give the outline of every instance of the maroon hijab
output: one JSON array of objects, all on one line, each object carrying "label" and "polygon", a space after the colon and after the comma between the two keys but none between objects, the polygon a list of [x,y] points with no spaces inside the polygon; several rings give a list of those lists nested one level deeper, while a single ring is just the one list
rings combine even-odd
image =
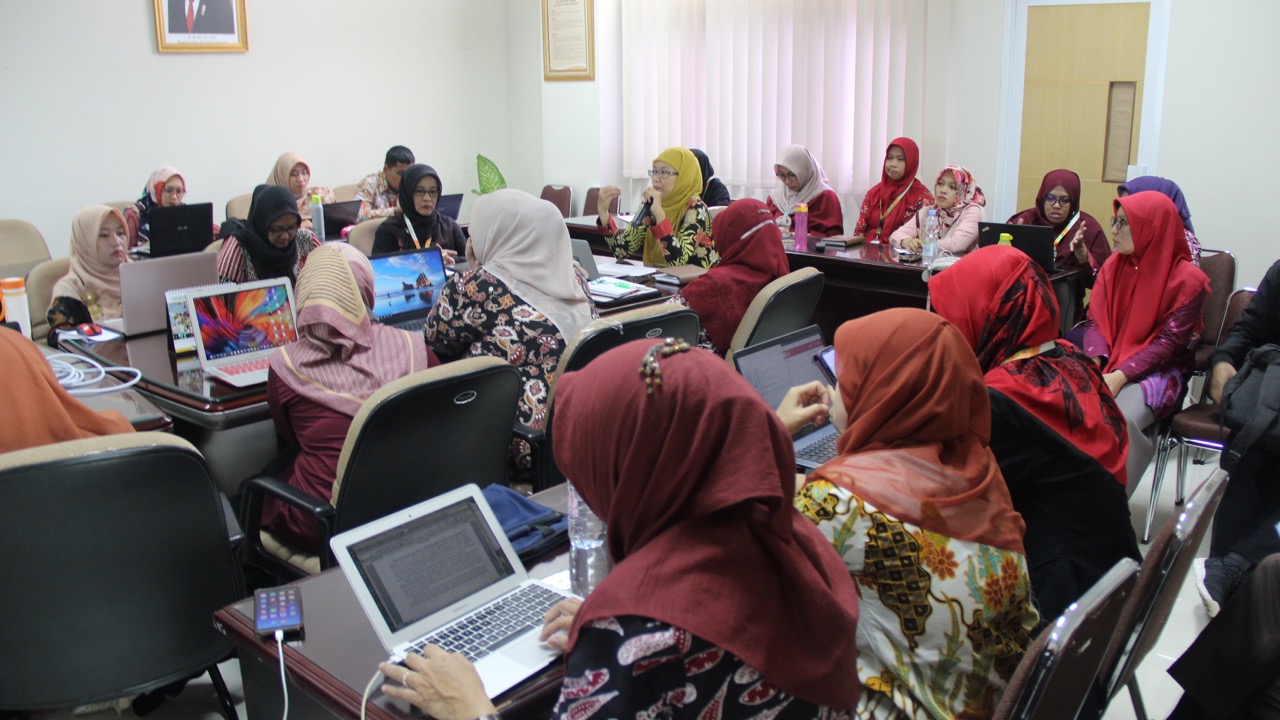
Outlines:
[{"label": "maroon hijab", "polygon": [[914,141],[904,136],[892,140],[886,150],[886,158],[889,150],[896,146],[902,150],[905,160],[905,168],[902,178],[895,181],[888,176],[882,162],[882,178],[880,183],[870,189],[863,203],[867,207],[869,227],[867,236],[871,239],[886,238],[908,220],[908,210],[914,206],[914,197],[925,195],[932,201],[932,196],[929,191],[916,177],[919,167],[919,149]]},{"label": "maroon hijab", "polygon": [[710,339],[719,354],[723,355],[728,349],[738,326],[751,302],[765,285],[790,271],[786,254],[781,241],[781,233],[765,204],[757,199],[742,199],[732,203],[714,219],[712,233],[721,259],[716,265],[681,291],[688,305],[697,312]]},{"label": "maroon hijab", "polygon": [[591,594],[576,615],[570,637],[571,649],[584,623],[611,616],[637,615],[677,626],[738,656],[780,689],[806,701],[838,709],[852,709],[857,702],[856,661],[857,592],[848,572],[825,538],[793,508],[794,458],[790,434],[753,388],[714,355],[698,349],[657,357],[661,382],[649,395],[639,373],[648,352],[662,343],[642,339],[622,346],[558,380],[556,460],[588,504],[607,523],[607,547],[617,566]]},{"label": "maroon hijab", "polygon": [[[1020,212],[1009,219],[1009,223],[1050,226],[1061,235],[1056,245],[1056,255],[1061,264],[1075,268],[1076,262],[1070,247],[1070,242],[1078,228],[1083,227],[1085,234],[1083,241],[1087,248],[1099,247],[1099,241],[1106,248],[1106,237],[1102,225],[1097,219],[1081,210],[1081,182],[1078,174],[1067,169],[1057,169],[1046,174],[1037,193],[1034,207]],[[1071,200],[1066,220],[1056,224],[1050,221],[1044,213],[1045,197],[1057,186],[1062,186]],[[1068,227],[1077,212],[1080,217]]]}]

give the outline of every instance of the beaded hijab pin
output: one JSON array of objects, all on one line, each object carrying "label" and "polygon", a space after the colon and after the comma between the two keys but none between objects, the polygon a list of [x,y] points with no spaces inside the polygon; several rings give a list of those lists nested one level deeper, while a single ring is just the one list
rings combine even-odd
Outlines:
[{"label": "beaded hijab pin", "polygon": [[644,380],[647,395],[652,395],[655,387],[662,384],[661,369],[658,362],[659,358],[664,358],[674,354],[686,352],[690,349],[690,345],[684,341],[669,337],[663,342],[655,345],[645,354],[639,373]]}]

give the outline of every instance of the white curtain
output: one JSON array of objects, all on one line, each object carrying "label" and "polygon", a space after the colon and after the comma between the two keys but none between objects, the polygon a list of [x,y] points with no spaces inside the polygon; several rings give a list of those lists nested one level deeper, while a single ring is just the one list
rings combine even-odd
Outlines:
[{"label": "white curtain", "polygon": [[[781,149],[791,143],[805,145],[816,155],[849,213],[869,188],[879,181],[886,141],[902,134],[919,139],[923,85],[926,0],[625,0],[622,4],[623,38],[623,174],[640,184],[654,157],[668,146],[699,147],[707,152],[721,180],[730,186],[734,196],[764,197],[775,182],[773,165]],[[851,227],[855,217],[846,217],[846,227]]]}]

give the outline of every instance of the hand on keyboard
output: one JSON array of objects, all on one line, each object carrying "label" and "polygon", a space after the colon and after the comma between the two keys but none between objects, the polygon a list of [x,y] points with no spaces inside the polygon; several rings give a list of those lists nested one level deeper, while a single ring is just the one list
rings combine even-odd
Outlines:
[{"label": "hand on keyboard", "polygon": [[543,628],[538,639],[543,641],[549,646],[561,651],[567,651],[568,633],[571,627],[575,616],[583,601],[577,598],[567,598],[555,604],[545,615]]},{"label": "hand on keyboard", "polygon": [[498,711],[486,694],[483,683],[473,665],[461,655],[447,652],[435,645],[428,645],[422,655],[411,654],[406,657],[404,665],[381,663],[379,668],[389,681],[380,688],[386,695],[406,701],[440,720],[469,720],[486,715],[496,715]]}]

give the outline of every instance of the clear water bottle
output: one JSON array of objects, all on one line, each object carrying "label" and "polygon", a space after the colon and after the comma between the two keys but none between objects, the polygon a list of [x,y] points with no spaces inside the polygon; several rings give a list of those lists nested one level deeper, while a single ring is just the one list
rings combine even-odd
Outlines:
[{"label": "clear water bottle", "polygon": [[570,542],[570,574],[572,587],[575,594],[586,597],[610,571],[611,563],[605,543],[606,533],[605,524],[590,508],[577,492],[571,483],[567,483],[568,499],[568,526]]},{"label": "clear water bottle", "polygon": [[312,225],[312,232],[323,242],[326,235],[324,224],[324,217],[321,197],[318,193],[311,196],[311,202],[310,206]]},{"label": "clear water bottle", "polygon": [[938,257],[940,234],[940,224],[936,209],[930,207],[926,217],[922,239],[922,264],[927,266]]}]

